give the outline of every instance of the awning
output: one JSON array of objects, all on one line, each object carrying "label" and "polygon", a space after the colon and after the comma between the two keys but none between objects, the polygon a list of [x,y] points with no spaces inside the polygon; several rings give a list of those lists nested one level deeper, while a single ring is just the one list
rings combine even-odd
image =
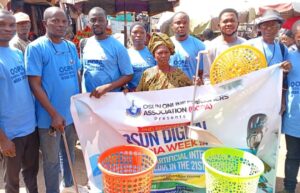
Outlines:
[{"label": "awning", "polygon": [[262,15],[266,10],[271,9],[278,11],[284,19],[290,18],[295,16],[299,16],[300,14],[300,2],[294,1],[295,2],[289,1],[291,2],[279,3],[272,3],[259,7],[258,11],[258,15]]},{"label": "awning", "polygon": [[130,12],[135,12],[137,13],[146,12],[151,16],[166,11],[173,11],[173,7],[177,5],[179,1],[180,0],[61,0],[60,2],[64,3],[73,4],[82,4],[83,11],[86,15],[90,9],[97,6],[101,7],[105,10],[108,15],[116,15],[116,13],[125,11]]}]

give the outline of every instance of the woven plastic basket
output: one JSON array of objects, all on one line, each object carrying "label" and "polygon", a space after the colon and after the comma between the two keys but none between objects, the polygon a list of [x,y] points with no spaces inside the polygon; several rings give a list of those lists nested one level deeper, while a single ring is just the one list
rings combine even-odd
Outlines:
[{"label": "woven plastic basket", "polygon": [[267,62],[264,55],[261,51],[254,47],[249,45],[237,45],[232,47],[231,47],[225,51],[220,54],[214,61],[211,67],[210,72],[210,80],[211,84],[216,84],[233,78],[238,77],[251,72],[267,67]]},{"label": "woven plastic basket", "polygon": [[118,146],[107,150],[101,154],[98,160],[98,166],[103,174],[102,178],[105,193],[150,193],[151,189],[151,185],[153,176],[153,171],[157,162],[157,158],[155,154],[150,150],[146,148],[138,146],[132,145],[125,145],[123,146]]},{"label": "woven plastic basket", "polygon": [[232,148],[212,148],[204,152],[202,159],[205,166],[206,186],[206,192],[209,193],[256,193],[259,179],[260,175],[264,172],[264,166],[262,161],[257,157],[253,154],[236,149]]}]

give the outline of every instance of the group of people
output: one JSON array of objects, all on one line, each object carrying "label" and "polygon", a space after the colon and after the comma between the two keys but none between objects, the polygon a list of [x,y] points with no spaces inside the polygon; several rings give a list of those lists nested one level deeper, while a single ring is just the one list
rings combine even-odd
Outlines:
[{"label": "group of people", "polygon": [[[99,7],[94,7],[88,13],[89,25],[94,35],[87,39],[81,47],[80,61],[73,43],[65,39],[65,35],[68,28],[68,20],[64,11],[57,7],[49,7],[44,12],[43,18],[46,34],[32,42],[28,42],[28,33],[30,29],[30,18],[20,13],[14,16],[10,11],[0,10],[0,109],[0,150],[3,157],[5,189],[7,193],[19,193],[19,173],[22,172],[27,191],[31,193],[38,192],[37,181],[39,148],[42,152],[45,183],[47,193],[56,193],[74,190],[74,185],[63,141],[62,135],[66,136],[68,148],[71,156],[72,164],[75,160],[75,147],[76,133],[70,111],[70,96],[83,92],[89,92],[91,97],[99,98],[108,92],[118,92],[123,90],[127,92],[159,90],[194,85],[210,84],[209,79],[210,66],[219,54],[232,46],[240,44],[248,44],[260,49],[265,56],[269,66],[275,64],[280,63],[287,78],[283,95],[286,100],[283,106],[285,110],[283,121],[283,131],[286,135],[287,153],[285,168],[284,193],[294,193],[297,182],[296,177],[298,172],[300,159],[300,125],[297,117],[300,115],[299,101],[300,49],[300,21],[295,23],[292,30],[292,36],[295,42],[292,50],[277,41],[276,37],[283,21],[279,14],[273,10],[269,10],[259,19],[257,24],[262,36],[248,41],[237,36],[238,20],[238,13],[233,9],[224,9],[219,16],[219,27],[222,34],[206,44],[189,34],[189,15],[184,12],[175,12],[171,23],[174,36],[170,37],[162,33],[153,33],[147,47],[145,43],[147,34],[143,23],[134,23],[130,29],[130,35],[132,42],[132,47],[127,49],[118,41],[106,33],[107,21],[106,11]],[[207,54],[197,57],[199,52],[208,50]],[[64,177],[60,183],[60,173]]]},{"label": "group of people", "polygon": [[1,87],[0,92],[1,97],[0,104],[0,148],[3,158],[4,172],[5,192],[10,193],[15,193],[19,192],[19,174],[21,170],[27,191],[31,193],[38,193],[37,179],[37,175],[39,167],[39,148],[43,156],[43,165],[46,189],[47,193],[60,193],[60,173],[63,173],[63,178],[62,187],[69,188],[73,186],[73,181],[63,141],[61,136],[65,133],[72,161],[75,162],[74,154],[76,135],[74,126],[70,111],[70,97],[80,92],[80,64],[75,45],[72,43],[63,39],[68,25],[68,21],[64,11],[57,7],[51,7],[46,9],[43,16],[46,33],[45,35],[32,42],[26,41],[27,36],[30,28],[30,21],[28,15],[21,13],[14,16],[11,12],[4,10],[0,10],[0,47],[1,51],[0,62],[0,83]]}]

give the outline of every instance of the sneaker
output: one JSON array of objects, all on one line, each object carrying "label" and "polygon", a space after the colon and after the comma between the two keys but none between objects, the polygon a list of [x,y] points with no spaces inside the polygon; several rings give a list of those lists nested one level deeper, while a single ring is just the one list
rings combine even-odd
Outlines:
[{"label": "sneaker", "polygon": [[[76,190],[74,185],[70,187],[63,187],[60,191],[60,193],[76,193]],[[78,185],[77,184],[78,189],[78,193],[89,193],[89,191],[87,187],[86,186]]]}]

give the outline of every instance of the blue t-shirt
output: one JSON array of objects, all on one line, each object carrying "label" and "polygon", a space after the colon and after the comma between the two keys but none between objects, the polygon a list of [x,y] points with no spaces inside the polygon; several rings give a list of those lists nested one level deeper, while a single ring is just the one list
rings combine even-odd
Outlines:
[{"label": "blue t-shirt", "polygon": [[22,137],[34,132],[36,125],[35,112],[33,98],[29,86],[27,77],[25,72],[23,55],[21,51],[15,48],[11,47],[0,47],[0,114],[0,128],[10,140],[18,137]]},{"label": "blue t-shirt", "polygon": [[282,129],[283,133],[288,134],[288,135],[300,138],[300,84],[300,50],[296,49],[298,50],[290,50],[289,53],[289,61],[291,62],[292,66],[291,70],[288,74],[287,76],[288,90],[286,93],[286,110],[283,119],[283,125]]},{"label": "blue t-shirt", "polygon": [[139,83],[141,77],[143,73],[146,69],[154,66],[155,64],[156,66],[156,62],[153,56],[150,52],[148,48],[146,46],[141,50],[136,50],[132,48],[128,49],[128,53],[130,58],[133,69],[134,75],[133,73],[133,78],[128,84],[128,88],[131,89],[135,89]]},{"label": "blue t-shirt", "polygon": [[[177,41],[174,36],[171,39],[175,46],[175,54],[170,57],[170,64],[180,69],[192,80],[195,75],[197,63],[197,59],[196,58],[198,54],[199,51],[204,50],[205,50],[205,46],[203,42],[202,42],[198,39],[192,36],[188,36],[187,40],[181,41]],[[203,69],[203,57],[201,56],[199,67],[199,70]]]},{"label": "blue t-shirt", "polygon": [[[104,85],[116,81],[123,76],[133,74],[133,71],[127,51],[127,49],[117,40],[110,36],[103,40],[98,40],[93,36],[88,38],[86,43],[83,49],[83,64],[84,68],[83,77],[83,89],[88,92],[92,92],[96,87]],[[122,88],[117,88],[112,91],[120,91]]]},{"label": "blue t-shirt", "polygon": [[[73,123],[70,111],[70,97],[79,93],[79,88],[78,71],[80,68],[80,63],[75,46],[71,41],[64,40],[57,44],[52,42],[44,35],[28,45],[25,54],[25,62],[26,72],[28,76],[41,76],[41,84],[51,104],[65,120],[67,125]],[[40,128],[49,128],[51,121],[51,117],[37,99],[36,101],[36,110],[38,126]]]},{"label": "blue t-shirt", "polygon": [[274,42],[274,44],[269,44],[263,41],[262,37],[258,37],[258,38],[251,39],[246,42],[245,43],[245,44],[254,46],[255,47],[258,49],[265,55],[268,66],[272,66],[271,65],[280,63],[288,59],[288,50],[286,46],[284,46],[284,54],[282,53],[281,48],[279,42]]}]

